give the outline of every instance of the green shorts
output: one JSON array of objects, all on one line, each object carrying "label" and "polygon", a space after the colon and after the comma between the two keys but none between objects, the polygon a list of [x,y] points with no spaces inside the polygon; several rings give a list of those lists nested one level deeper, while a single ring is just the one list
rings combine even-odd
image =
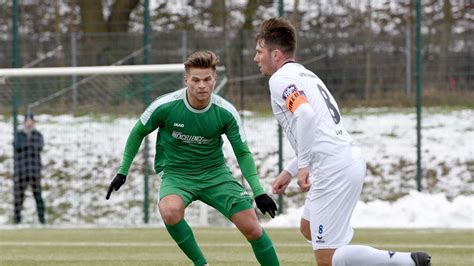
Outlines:
[{"label": "green shorts", "polygon": [[199,200],[216,209],[229,219],[234,214],[241,211],[253,208],[252,199],[246,190],[235,179],[228,170],[218,169],[219,170],[210,171],[203,174],[187,177],[187,175],[169,174],[163,173],[159,196],[161,199],[168,195],[175,194],[179,196],[183,199],[185,207],[195,200]]}]

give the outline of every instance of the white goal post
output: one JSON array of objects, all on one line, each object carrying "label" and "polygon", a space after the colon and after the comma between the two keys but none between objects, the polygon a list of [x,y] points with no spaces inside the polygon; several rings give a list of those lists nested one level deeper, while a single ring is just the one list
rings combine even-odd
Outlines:
[{"label": "white goal post", "polygon": [[[153,65],[128,65],[106,66],[93,66],[71,67],[58,67],[36,68],[6,68],[0,69],[0,77],[4,78],[11,77],[26,77],[49,76],[61,76],[84,75],[103,75],[126,74],[138,74],[161,73],[167,73],[184,72],[184,64],[155,64]],[[224,71],[226,67],[218,66],[216,71]]]}]

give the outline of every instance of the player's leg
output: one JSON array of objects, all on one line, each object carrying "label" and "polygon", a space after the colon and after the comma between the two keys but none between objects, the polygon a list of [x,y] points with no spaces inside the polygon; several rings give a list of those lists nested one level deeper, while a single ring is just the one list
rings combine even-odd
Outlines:
[{"label": "player's leg", "polygon": [[[302,215],[300,222],[300,230],[303,236],[307,239],[310,244],[313,244],[314,249],[313,235],[316,240],[317,238],[318,243],[324,243],[323,240],[320,241],[321,234],[315,233],[311,233],[316,229],[312,229],[310,220],[319,220],[319,216],[313,217],[316,212],[315,210],[311,210],[314,208],[314,201],[310,198],[315,196],[314,190],[313,192],[308,193],[306,198],[304,207]],[[318,266],[326,266],[324,265],[330,266],[333,253],[334,253],[335,249],[323,249],[318,246],[318,249],[315,249],[314,253],[316,261]]]},{"label": "player's leg", "polygon": [[24,199],[24,195],[26,187],[26,180],[23,178],[16,176],[14,178],[14,187],[13,191],[14,195],[14,223],[18,225],[21,221],[21,213]]},{"label": "player's leg", "polygon": [[252,199],[245,190],[230,174],[228,170],[218,173],[220,175],[216,179],[224,181],[210,186],[202,190],[199,196],[200,200],[216,209],[235,224],[238,229],[247,239],[251,245],[258,262],[262,265],[279,265],[278,258],[272,242],[264,230],[259,225],[252,203]]},{"label": "player's leg", "polygon": [[190,227],[184,219],[184,215],[185,207],[194,200],[192,193],[183,190],[176,186],[175,182],[172,181],[172,178],[168,179],[163,178],[160,190],[160,195],[159,210],[167,230],[171,236],[188,258],[193,261],[194,265],[206,265],[207,262],[195,239],[194,235]]},{"label": "player's leg", "polygon": [[45,224],[44,209],[44,202],[42,197],[41,178],[36,176],[33,180],[32,185],[32,189],[35,201],[36,201],[37,213],[39,220],[40,224]]},{"label": "player's leg", "polygon": [[300,231],[305,238],[310,244],[311,242],[311,241],[310,220],[310,202],[308,198],[308,196],[305,201],[305,206],[304,204],[303,213],[300,222]]},{"label": "player's leg", "polygon": [[421,252],[413,253],[389,251],[376,249],[369,246],[357,245],[349,245],[338,248],[334,254],[332,261],[332,266],[349,266],[366,265],[370,266],[373,265],[402,266],[429,266],[431,258],[427,253]]},{"label": "player's leg", "polygon": [[313,173],[315,182],[312,184],[311,189],[308,193],[302,218],[308,220],[310,224],[311,240],[314,253],[318,266],[330,266],[333,262],[333,256],[337,248],[347,245],[351,240],[353,236],[353,230],[350,224],[351,215],[361,193],[365,171],[365,162],[361,160],[359,163],[355,163],[358,167],[349,167],[329,176],[319,176]]},{"label": "player's leg", "polygon": [[231,216],[231,221],[235,224],[238,229],[247,239],[251,245],[255,255],[257,259],[261,265],[279,265],[278,258],[272,242],[266,233],[264,229],[260,227],[254,210],[253,208],[242,211],[236,213]]},{"label": "player's leg", "polygon": [[244,235],[246,239],[250,241],[258,239],[262,236],[262,229],[259,225],[254,208],[240,211],[231,216],[230,220],[234,223],[239,231]]},{"label": "player's leg", "polygon": [[368,246],[356,245],[347,245],[353,237],[353,231],[350,225],[350,218],[360,195],[365,174],[365,162],[362,160],[335,174],[321,191],[309,196],[311,200],[310,222],[312,242],[318,266],[327,265],[339,266],[358,265],[382,265],[403,266],[416,265],[410,253],[379,250]]}]

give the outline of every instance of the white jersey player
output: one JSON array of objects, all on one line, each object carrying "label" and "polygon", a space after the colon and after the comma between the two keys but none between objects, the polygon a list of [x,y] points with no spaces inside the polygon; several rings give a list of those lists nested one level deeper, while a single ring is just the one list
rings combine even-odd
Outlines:
[{"label": "white jersey player", "polygon": [[430,256],[424,252],[409,253],[378,250],[367,246],[355,245],[348,245],[353,237],[353,230],[350,225],[350,219],[361,192],[366,170],[366,164],[359,149],[355,144],[343,125],[342,117],[336,102],[324,83],[316,75],[294,60],[296,45],[296,35],[293,27],[287,20],[273,18],[262,22],[256,37],[256,54],[254,59],[263,75],[270,76],[269,83],[273,113],[280,124],[297,155],[276,178],[273,184],[273,192],[282,195],[293,177],[297,175],[297,182],[302,192],[308,192],[301,221],[301,231],[306,238],[311,241],[318,265],[430,265]]}]

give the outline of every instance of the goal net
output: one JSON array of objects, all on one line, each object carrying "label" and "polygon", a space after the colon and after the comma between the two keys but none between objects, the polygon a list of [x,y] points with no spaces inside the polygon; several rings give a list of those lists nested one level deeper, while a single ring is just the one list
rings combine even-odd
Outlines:
[{"label": "goal net", "polygon": [[[147,153],[144,143],[132,166],[126,184],[106,202],[105,197],[109,184],[119,166],[128,134],[144,108],[157,97],[183,87],[183,64],[164,65],[153,65],[12,69],[0,69],[0,108],[3,115],[13,108],[19,109],[17,137],[27,126],[23,114],[33,114],[34,127],[42,136],[44,145],[41,150],[39,137],[32,142],[30,129],[22,138],[13,138],[13,123],[11,117],[2,115],[0,124],[1,139],[0,148],[0,224],[8,224],[20,221],[24,224],[35,224],[42,220],[42,212],[47,224],[79,225],[83,224],[104,225],[139,225],[144,223],[145,168],[149,170],[150,176],[148,186],[149,224],[162,224],[156,204],[161,177],[152,171],[156,133],[149,135]],[[186,210],[186,218],[191,224],[202,225],[225,222],[225,218],[213,218],[219,216],[209,209],[194,203]],[[215,93],[221,94],[227,82],[224,67],[219,67],[217,73],[218,77]],[[14,156],[36,157],[41,156],[40,174],[35,170],[40,166],[33,160],[28,159],[21,164],[14,164]],[[12,149],[14,139],[16,147]],[[39,174],[42,180],[37,181]]]}]

